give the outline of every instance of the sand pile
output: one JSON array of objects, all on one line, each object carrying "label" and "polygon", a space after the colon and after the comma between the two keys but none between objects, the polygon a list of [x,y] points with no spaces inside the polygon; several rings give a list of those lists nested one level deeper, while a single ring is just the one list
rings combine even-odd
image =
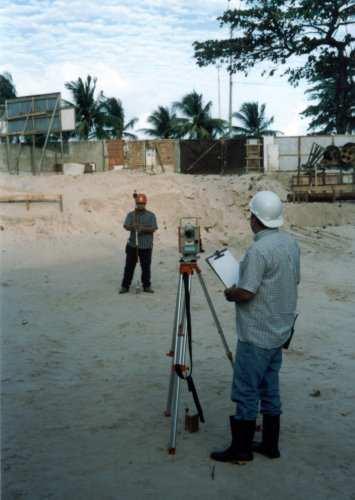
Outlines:
[{"label": "sand pile", "polygon": [[[251,237],[248,219],[248,202],[258,189],[274,189],[285,201],[287,193],[283,185],[268,176],[252,175],[223,177],[164,174],[151,176],[140,172],[117,171],[76,177],[56,175],[36,177],[1,176],[1,194],[20,193],[64,194],[64,212],[55,204],[33,204],[28,211],[25,204],[1,204],[2,228],[0,301],[2,306],[1,328],[2,362],[2,492],[5,499],[97,500],[223,499],[228,500],[339,499],[354,500],[354,382],[355,226],[333,227],[311,227],[355,221],[355,204],[286,204],[286,226],[301,244],[302,262],[296,334],[289,350],[285,351],[281,379],[283,410],[280,446],[282,458],[274,463],[259,455],[247,467],[211,463],[208,454],[229,444],[228,416],[236,409],[230,401],[231,369],[198,280],[192,279],[192,308],[194,376],[206,421],[195,434],[184,431],[184,409],[194,410],[193,400],[184,382],[182,389],[176,455],[167,454],[172,419],[165,418],[171,361],[166,355],[171,346],[178,275],[177,226],[181,216],[200,216],[206,254],[227,243],[239,259]],[[159,224],[152,263],[152,284],[156,294],[135,293],[138,270],[129,294],[118,295],[125,259],[124,246],[128,233],[121,228],[125,213],[133,208],[132,192],[136,189],[148,193],[149,208],[157,214]],[[200,266],[228,343],[233,353],[236,345],[234,305],[225,300],[222,285],[200,255]]]},{"label": "sand pile", "polygon": [[[177,227],[181,217],[195,216],[200,218],[203,239],[219,241],[223,244],[236,244],[249,237],[248,212],[249,201],[255,192],[266,189],[274,191],[286,202],[287,191],[280,182],[268,176],[255,174],[241,176],[195,176],[170,173],[159,175],[149,175],[143,172],[121,171],[111,171],[92,175],[72,176],[51,175],[38,177],[1,175],[1,194],[41,193],[46,195],[62,194],[64,201],[64,213],[60,212],[58,204],[32,204],[29,210],[22,204],[2,204],[0,208],[2,217],[2,228],[14,236],[30,233],[40,238],[49,236],[53,238],[75,233],[103,233],[114,236],[124,234],[122,223],[126,213],[133,208],[132,194],[134,190],[145,192],[149,199],[148,208],[157,214],[160,231],[157,235],[158,240],[167,245],[175,244]],[[338,225],[350,223],[355,219],[355,206],[348,204],[341,206],[337,204],[286,204],[286,225],[307,226]]]}]

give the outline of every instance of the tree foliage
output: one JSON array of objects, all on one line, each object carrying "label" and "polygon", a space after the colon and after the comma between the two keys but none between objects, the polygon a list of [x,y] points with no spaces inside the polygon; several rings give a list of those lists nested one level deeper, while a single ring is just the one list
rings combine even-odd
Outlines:
[{"label": "tree foliage", "polygon": [[[346,82],[344,89],[343,97],[344,101],[339,104],[337,96],[337,80],[336,76],[337,62],[332,56],[321,58],[316,65],[314,75],[308,81],[312,85],[306,92],[310,101],[317,102],[308,106],[300,115],[311,118],[308,129],[313,133],[323,133],[328,134],[337,132],[337,107],[342,106],[344,110],[343,116],[344,124],[343,131],[350,134],[355,131],[355,117],[352,112],[352,108],[355,102],[355,86],[352,81],[352,77],[355,68],[351,68],[351,77]],[[353,66],[355,62],[351,62]]]},{"label": "tree foliage", "polygon": [[16,97],[16,89],[11,74],[5,72],[2,74],[0,74],[0,106],[5,104],[5,101]]},{"label": "tree foliage", "polygon": [[224,120],[211,117],[211,112],[212,102],[210,101],[206,104],[203,103],[203,96],[194,91],[183,97],[181,101],[174,103],[173,108],[181,113],[182,117],[178,119],[177,131],[179,136],[191,139],[212,139],[224,134],[226,128],[226,124]]},{"label": "tree foliage", "polygon": [[104,138],[121,139],[123,138],[136,139],[136,135],[127,131],[129,129],[133,129],[139,118],[134,118],[126,123],[125,120],[125,112],[121,100],[113,97],[109,98],[102,96],[100,106],[100,110],[103,114],[102,126],[99,127],[99,131],[98,138]]},{"label": "tree foliage", "polygon": [[[230,71],[240,71],[247,75],[255,65],[267,62],[272,63],[268,73],[272,76],[280,66],[286,65],[284,72],[291,84],[297,85],[301,79],[312,80],[317,70],[317,62],[331,56],[334,60],[334,74],[336,90],[336,112],[335,120],[337,132],[341,133],[346,130],[346,122],[344,106],[347,82],[351,79],[351,62],[355,55],[352,44],[355,40],[348,29],[355,12],[354,0],[244,0],[245,8],[227,10],[219,19],[222,26],[231,26],[235,35],[229,39],[194,42],[195,56],[199,65],[203,66],[221,61],[227,64]],[[300,61],[298,66],[293,65],[296,60]]]},{"label": "tree foliage", "polygon": [[169,109],[169,107],[160,106],[148,117],[147,121],[151,126],[151,128],[142,129],[142,133],[143,132],[152,137],[161,139],[176,138],[179,136],[179,120],[176,115],[174,111]]},{"label": "tree foliage", "polygon": [[244,135],[256,137],[260,137],[264,135],[276,135],[278,131],[269,128],[274,121],[274,117],[268,118],[266,117],[265,112],[266,105],[262,103],[261,107],[257,102],[244,102],[240,108],[239,112],[235,112],[232,116],[238,120],[242,124],[239,126],[233,126],[232,129],[238,135]]},{"label": "tree foliage", "polygon": [[76,109],[76,128],[79,138],[86,140],[96,136],[97,131],[103,130],[104,122],[104,115],[101,108],[103,94],[101,93],[98,99],[95,96],[97,78],[88,75],[84,82],[80,76],[76,81],[70,81],[65,84],[66,88],[71,91]]},{"label": "tree foliage", "polygon": [[87,140],[91,138],[106,139],[136,138],[136,136],[126,130],[134,127],[138,119],[134,118],[125,124],[124,110],[121,100],[113,97],[107,98],[102,91],[95,98],[97,79],[89,74],[84,82],[80,77],[75,81],[68,82],[64,85],[72,92],[72,94],[76,109],[76,117],[77,121],[76,128],[79,138]]}]

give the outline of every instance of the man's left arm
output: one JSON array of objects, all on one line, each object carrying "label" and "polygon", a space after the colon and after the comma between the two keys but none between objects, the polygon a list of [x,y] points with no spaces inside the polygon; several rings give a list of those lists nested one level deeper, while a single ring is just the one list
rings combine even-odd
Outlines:
[{"label": "man's left arm", "polygon": [[254,298],[260,286],[265,269],[265,260],[255,247],[251,247],[246,254],[241,264],[240,271],[240,278],[237,286],[232,287],[225,290],[225,296],[228,301],[237,303],[250,301]]},{"label": "man's left arm", "polygon": [[152,216],[152,223],[148,225],[141,225],[138,230],[139,233],[148,234],[153,234],[158,228],[156,217],[153,213]]},{"label": "man's left arm", "polygon": [[157,229],[151,226],[140,226],[138,230],[139,233],[146,234],[153,234],[156,230]]}]

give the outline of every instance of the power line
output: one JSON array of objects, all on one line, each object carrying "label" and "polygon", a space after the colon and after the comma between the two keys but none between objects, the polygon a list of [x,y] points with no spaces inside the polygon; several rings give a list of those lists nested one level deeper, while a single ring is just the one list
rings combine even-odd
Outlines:
[{"label": "power line", "polygon": [[282,84],[275,84],[260,82],[245,82],[244,82],[239,81],[234,83],[237,83],[239,85],[248,85],[259,86],[278,87],[288,88],[292,87],[290,85]]}]

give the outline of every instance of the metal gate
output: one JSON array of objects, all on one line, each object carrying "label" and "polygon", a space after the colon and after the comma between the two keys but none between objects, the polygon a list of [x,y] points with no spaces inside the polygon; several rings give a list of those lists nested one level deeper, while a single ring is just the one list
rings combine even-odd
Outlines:
[{"label": "metal gate", "polygon": [[240,139],[220,140],[184,140],[180,141],[180,173],[191,174],[240,174],[245,171],[246,145],[246,138],[238,138]]}]

